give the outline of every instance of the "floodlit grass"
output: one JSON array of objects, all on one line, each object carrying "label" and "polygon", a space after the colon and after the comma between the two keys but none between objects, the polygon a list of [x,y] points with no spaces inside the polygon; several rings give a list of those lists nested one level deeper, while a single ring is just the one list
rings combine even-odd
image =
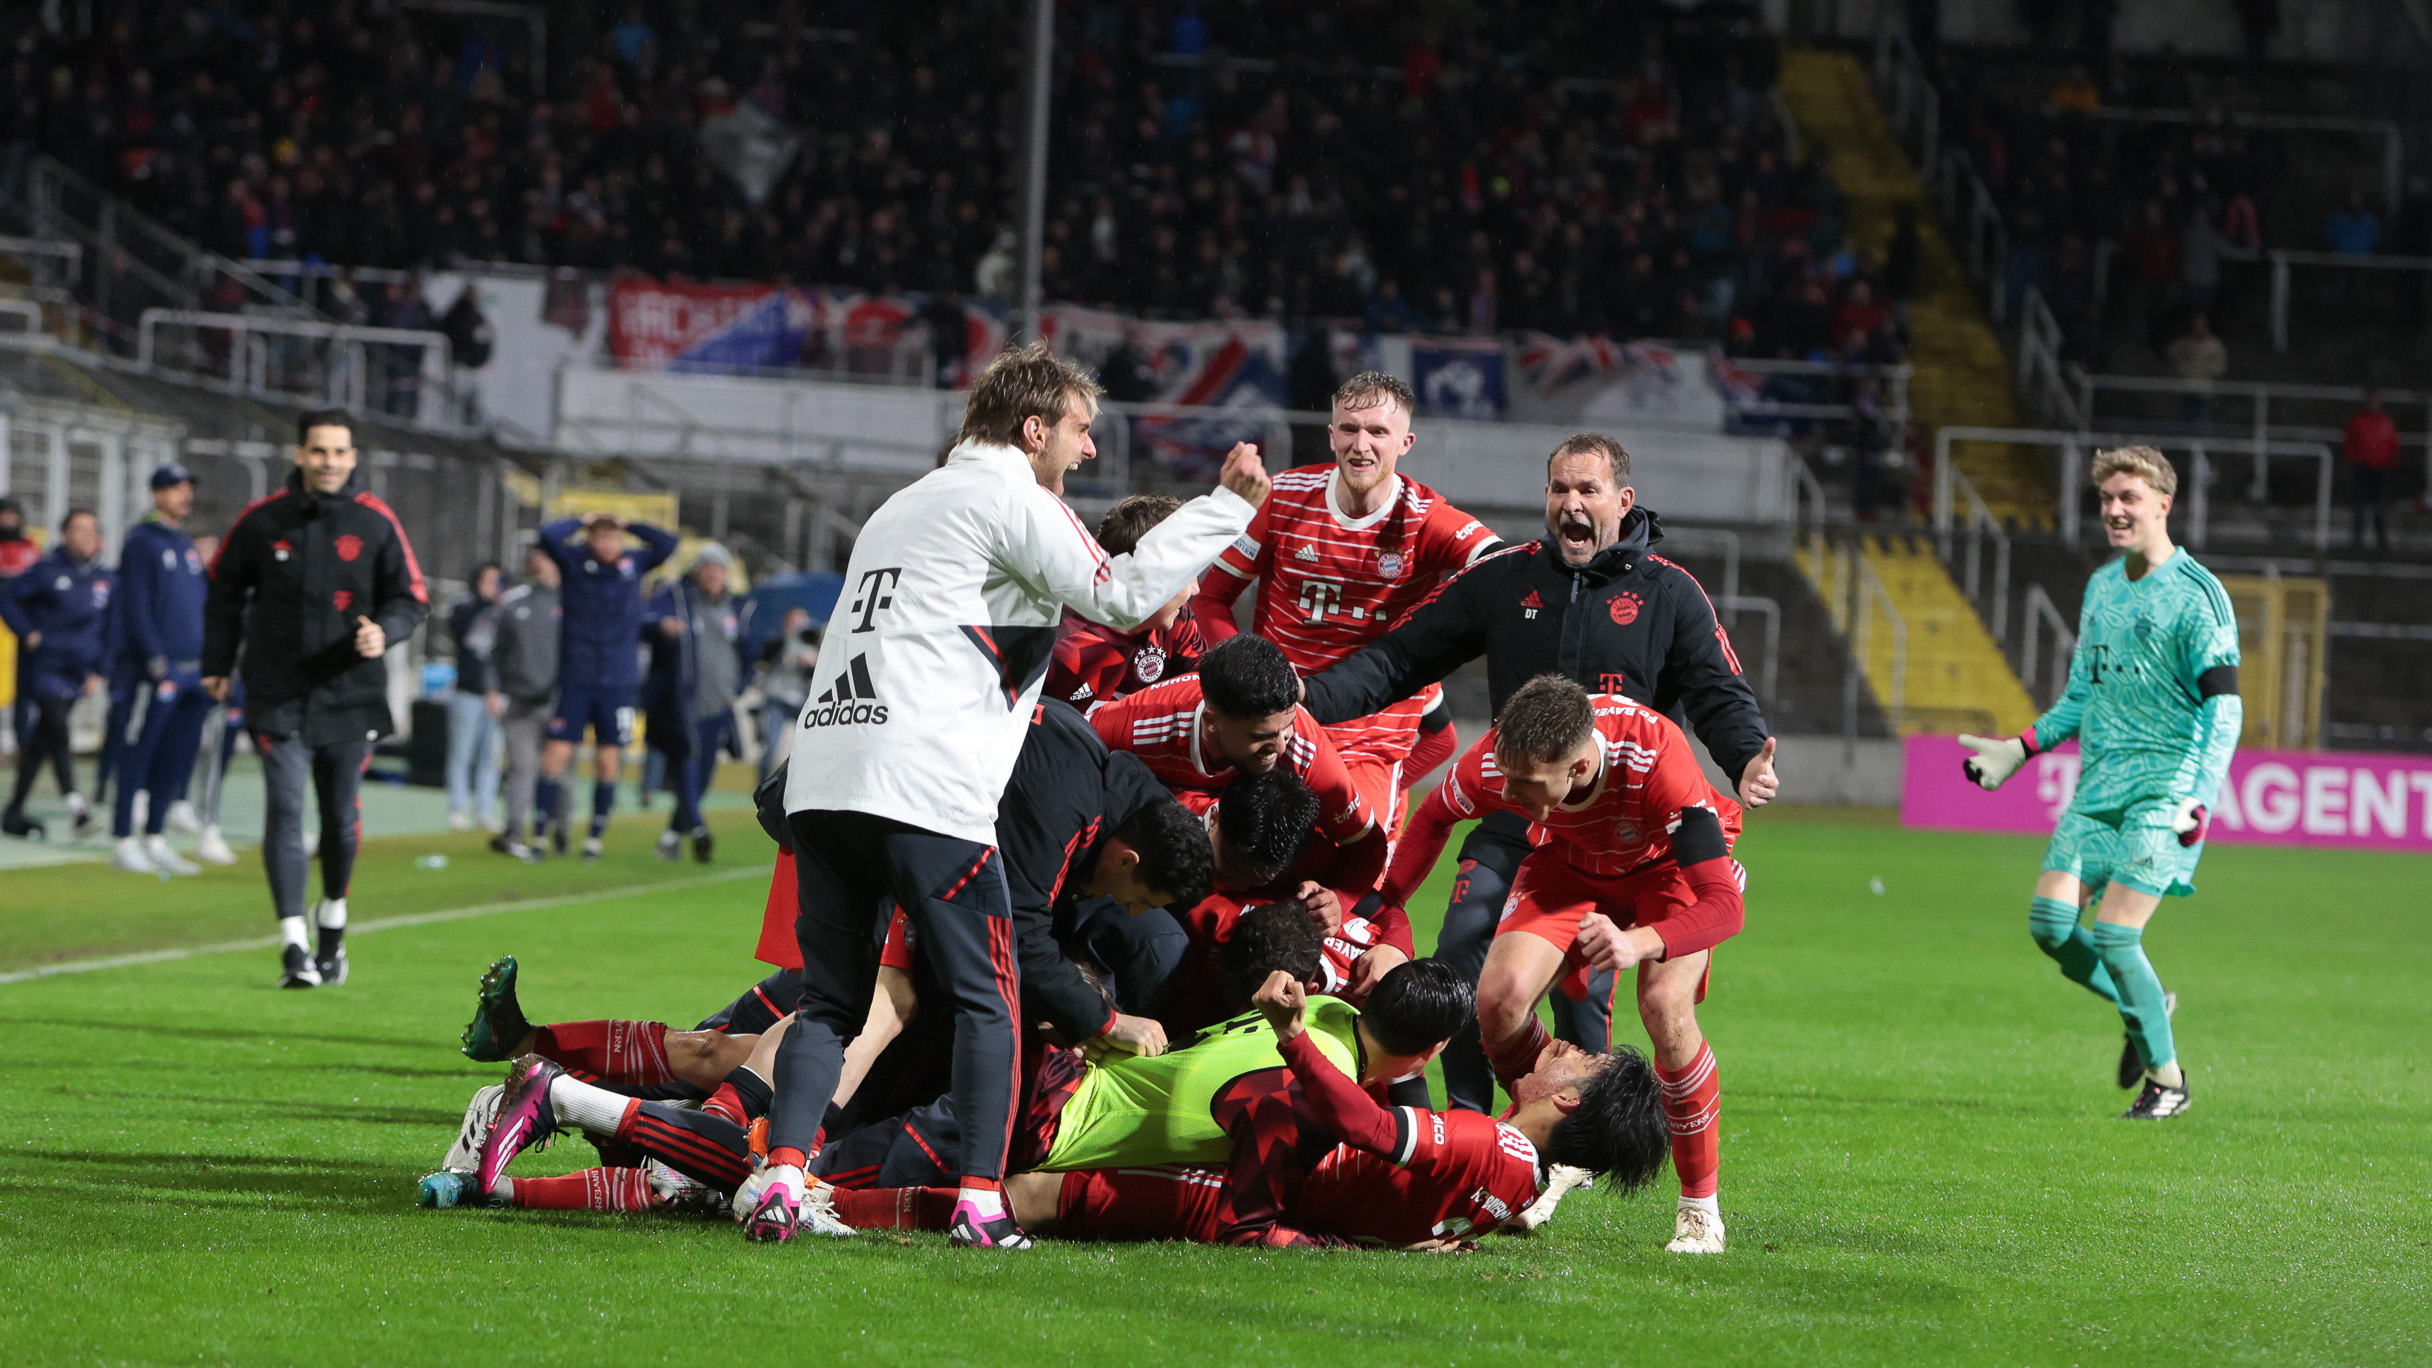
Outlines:
[{"label": "floodlit grass", "polygon": [[[730,1224],[696,1218],[414,1209],[414,1181],[438,1159],[472,1088],[500,1074],[454,1051],[478,972],[495,953],[518,953],[535,1015],[695,1020],[749,984],[762,884],[714,877],[763,860],[747,814],[724,814],[717,868],[651,860],[646,822],[622,824],[604,864],[515,869],[461,836],[371,842],[353,900],[356,923],[522,897],[585,899],[358,935],[352,984],[333,992],[277,993],[269,951],[236,952],[0,986],[0,1362],[37,1363],[1443,1363],[1489,1361],[1841,1363],[2402,1363],[2432,1359],[2431,944],[2423,922],[2432,866],[2410,857],[2221,848],[2207,855],[2197,898],[2167,906],[2146,942],[2182,1002],[2178,1031],[2196,1094],[2191,1115],[2156,1127],[2114,1123],[2117,1016],[2060,977],[2024,934],[2036,841],[1904,832],[1872,816],[1778,810],[1756,817],[1740,852],[1751,869],[1749,929],[1722,952],[1704,1016],[1723,1070],[1725,1256],[1668,1256],[1670,1197],[1574,1196],[1545,1235],[1465,1258],[1064,1245],[1017,1257],[954,1252],[934,1235],[748,1247]],[[0,875],[0,968],[267,933],[258,868],[162,885],[87,866]],[[572,1142],[519,1166],[540,1173],[589,1164],[589,1148]],[[1440,912],[1442,879],[1413,912]]]}]

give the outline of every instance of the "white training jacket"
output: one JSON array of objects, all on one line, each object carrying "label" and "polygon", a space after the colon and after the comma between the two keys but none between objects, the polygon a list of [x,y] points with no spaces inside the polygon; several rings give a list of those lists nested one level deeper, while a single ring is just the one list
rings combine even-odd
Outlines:
[{"label": "white training jacket", "polygon": [[1039,694],[1063,608],[1125,631],[1146,620],[1192,583],[1251,522],[1252,504],[1223,488],[1190,501],[1145,535],[1132,553],[1110,557],[1064,501],[1038,484],[1029,460],[1012,446],[966,441],[949,452],[945,465],[892,496],[866,521],[857,539],[795,734],[786,798],[787,811],[846,810],[867,813],[985,845],[995,845],[994,819]]}]

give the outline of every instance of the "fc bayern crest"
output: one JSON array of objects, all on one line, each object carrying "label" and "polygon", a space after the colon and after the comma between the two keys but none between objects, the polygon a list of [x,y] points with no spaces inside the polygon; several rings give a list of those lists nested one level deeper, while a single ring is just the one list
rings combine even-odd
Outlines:
[{"label": "fc bayern crest", "polygon": [[1406,567],[1406,560],[1404,554],[1398,551],[1389,550],[1380,552],[1377,558],[1377,568],[1380,575],[1387,579],[1397,579],[1402,575]]},{"label": "fc bayern crest", "polygon": [[1624,591],[1608,602],[1609,614],[1614,624],[1626,626],[1634,622],[1638,616],[1643,602],[1636,594]]},{"label": "fc bayern crest", "polygon": [[334,550],[341,561],[352,562],[360,556],[364,548],[362,539],[352,534],[344,534],[335,539]]},{"label": "fc bayern crest", "polygon": [[1135,652],[1132,658],[1132,668],[1134,673],[1143,684],[1153,684],[1161,678],[1166,665],[1166,653],[1160,646],[1146,646]]}]

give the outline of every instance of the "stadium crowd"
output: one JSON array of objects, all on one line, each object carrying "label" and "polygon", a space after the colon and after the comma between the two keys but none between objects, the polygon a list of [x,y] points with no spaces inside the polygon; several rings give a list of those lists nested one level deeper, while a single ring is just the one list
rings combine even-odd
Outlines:
[{"label": "stadium crowd", "polygon": [[[1442,334],[1514,331],[1722,340],[1759,356],[1897,352],[1902,266],[1857,260],[1844,242],[1841,197],[1822,149],[1797,151],[1770,98],[1778,59],[1752,12],[1716,5],[1687,16],[1653,6],[1618,23],[1604,6],[1491,6],[1428,26],[1355,4],[1127,5],[1104,1],[1060,7],[1044,284],[1051,298],[1171,317],[1250,315]],[[0,131],[17,157],[40,150],[228,257],[410,268],[482,260],[1002,298],[1010,275],[1019,7],[988,2],[899,10],[858,4],[627,5],[580,43],[558,42],[543,73],[522,29],[492,18],[329,1],[111,7],[89,41],[51,32],[35,9],[1,16]],[[802,136],[763,199],[701,154],[745,103]],[[368,321],[427,327],[410,287],[359,291]]]}]

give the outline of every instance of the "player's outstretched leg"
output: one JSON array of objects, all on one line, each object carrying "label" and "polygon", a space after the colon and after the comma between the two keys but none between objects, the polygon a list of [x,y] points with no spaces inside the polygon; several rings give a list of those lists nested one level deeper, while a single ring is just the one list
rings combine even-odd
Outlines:
[{"label": "player's outstretched leg", "polygon": [[2032,899],[2029,918],[2031,935],[2040,949],[2058,964],[2065,977],[2111,1002],[2118,1003],[2119,994],[2094,939],[2079,922],[2080,910],[2072,901],[2040,894]]},{"label": "player's outstretched leg", "polygon": [[2187,1111],[2191,1098],[2176,1055],[2169,1000],[2142,947],[2142,927],[2099,921],[2093,926],[2093,937],[2120,992],[2119,1008],[2132,1044],[2147,1062],[2144,1090],[2121,1119],[2166,1119]]},{"label": "player's outstretched leg", "polygon": [[514,1057],[533,1033],[533,1028],[521,1010],[516,991],[518,963],[512,955],[499,957],[488,969],[479,982],[476,1013],[462,1034],[460,1050],[467,1057],[480,1062],[504,1062]]},{"label": "player's outstretched leg", "polygon": [[444,1155],[438,1170],[422,1179],[418,1204],[427,1207],[448,1207],[456,1205],[471,1193],[472,1178],[479,1166],[480,1154],[501,1107],[507,1089],[500,1084],[489,1084],[477,1089],[465,1111],[458,1134]]}]

